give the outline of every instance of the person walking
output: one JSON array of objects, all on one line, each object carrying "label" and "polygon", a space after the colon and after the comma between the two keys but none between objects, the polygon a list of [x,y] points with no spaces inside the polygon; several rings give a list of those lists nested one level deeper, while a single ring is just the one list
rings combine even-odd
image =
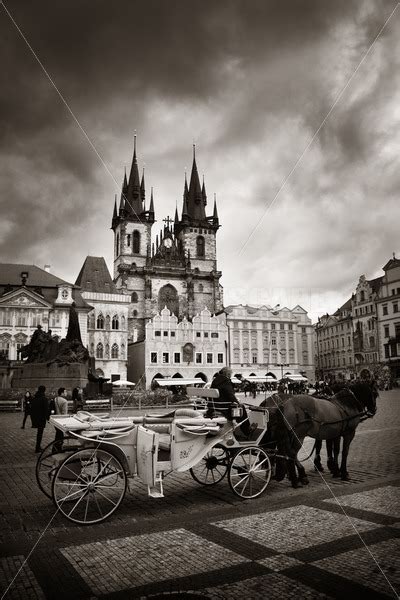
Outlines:
[{"label": "person walking", "polygon": [[31,401],[32,399],[31,394],[29,390],[27,390],[22,400],[22,407],[24,414],[23,422],[21,428],[22,429],[24,429],[27,418],[31,413]]},{"label": "person walking", "polygon": [[76,414],[78,411],[83,410],[84,406],[83,396],[83,392],[82,388],[78,387],[75,387],[72,392],[73,409],[73,413]]},{"label": "person walking", "polygon": [[[60,387],[57,392],[57,396],[54,401],[55,411],[55,415],[68,415],[68,402],[66,398],[66,391],[64,387]],[[62,430],[55,428],[56,433],[52,450],[52,453],[55,454],[62,451],[62,447],[64,438],[64,434]]]},{"label": "person walking", "polygon": [[32,427],[37,429],[35,453],[42,452],[41,443],[45,426],[50,417],[48,400],[45,395],[46,387],[42,385],[40,385],[31,402],[31,415]]}]

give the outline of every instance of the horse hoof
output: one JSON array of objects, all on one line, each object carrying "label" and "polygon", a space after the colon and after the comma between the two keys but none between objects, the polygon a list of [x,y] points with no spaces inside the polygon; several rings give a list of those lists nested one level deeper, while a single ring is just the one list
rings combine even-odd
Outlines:
[{"label": "horse hoof", "polygon": [[291,484],[292,488],[297,489],[302,486],[300,481],[292,481]]},{"label": "horse hoof", "polygon": [[349,475],[349,473],[345,473],[341,475],[341,480],[344,481],[350,481],[351,479]]},{"label": "horse hoof", "polygon": [[308,485],[309,483],[309,481],[307,477],[304,477],[300,479],[300,483],[303,485]]},{"label": "horse hoof", "polygon": [[324,468],[323,468],[322,464],[315,464],[314,462],[314,470],[317,472],[324,472]]},{"label": "horse hoof", "polygon": [[341,476],[340,472],[334,471],[332,471],[332,476],[333,478],[337,478],[341,477]]}]

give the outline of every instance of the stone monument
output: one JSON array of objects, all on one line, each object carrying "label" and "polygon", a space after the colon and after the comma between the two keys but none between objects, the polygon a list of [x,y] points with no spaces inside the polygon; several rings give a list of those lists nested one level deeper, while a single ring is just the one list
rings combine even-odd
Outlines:
[{"label": "stone monument", "polygon": [[83,346],[81,336],[77,312],[74,303],[70,306],[69,317],[69,324],[66,337],[60,341],[58,337],[53,335],[51,329],[47,332],[39,325],[33,334],[29,343],[19,350],[20,356],[24,363],[15,367],[12,382],[12,389],[21,389],[34,391],[39,385],[45,385],[47,392],[57,391],[60,386],[70,390],[75,387],[85,387],[88,381],[89,354],[87,349]]}]

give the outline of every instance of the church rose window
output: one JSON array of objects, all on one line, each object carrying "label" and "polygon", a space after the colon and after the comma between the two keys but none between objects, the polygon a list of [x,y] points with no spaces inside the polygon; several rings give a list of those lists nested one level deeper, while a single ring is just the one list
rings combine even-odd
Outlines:
[{"label": "church rose window", "polygon": [[136,230],[133,232],[132,241],[132,252],[136,254],[139,254],[140,252],[140,232]]},{"label": "church rose window", "polygon": [[205,255],[205,241],[203,236],[199,235],[196,240],[196,251],[197,257],[204,257]]}]

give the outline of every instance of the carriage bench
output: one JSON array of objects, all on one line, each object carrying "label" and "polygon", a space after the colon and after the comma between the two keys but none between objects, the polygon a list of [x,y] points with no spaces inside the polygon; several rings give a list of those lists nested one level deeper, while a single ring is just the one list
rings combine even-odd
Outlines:
[{"label": "carriage bench", "polygon": [[0,410],[5,411],[20,411],[21,409],[20,401],[16,400],[0,400]]}]

